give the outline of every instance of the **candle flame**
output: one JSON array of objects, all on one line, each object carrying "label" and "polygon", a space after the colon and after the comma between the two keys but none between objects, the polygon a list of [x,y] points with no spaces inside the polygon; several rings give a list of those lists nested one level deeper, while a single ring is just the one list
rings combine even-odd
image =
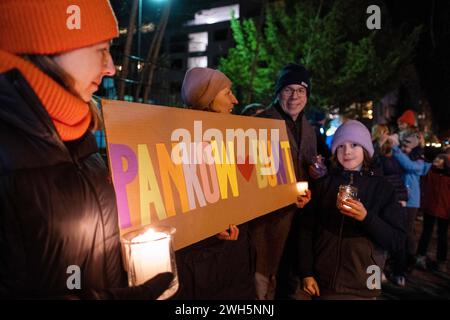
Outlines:
[{"label": "candle flame", "polygon": [[308,189],[308,182],[304,181],[300,181],[302,182],[297,182],[296,186],[297,190],[300,194],[306,194],[306,190]]},{"label": "candle flame", "polygon": [[153,229],[148,229],[146,232],[133,238],[132,241],[134,243],[143,242],[154,241],[162,239],[167,237],[168,236],[166,233],[162,232],[158,232]]}]

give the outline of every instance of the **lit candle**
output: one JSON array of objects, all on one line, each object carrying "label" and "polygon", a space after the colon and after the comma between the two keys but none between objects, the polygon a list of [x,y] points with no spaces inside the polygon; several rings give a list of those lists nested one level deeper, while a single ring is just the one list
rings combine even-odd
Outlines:
[{"label": "lit candle", "polygon": [[351,185],[340,185],[337,200],[337,206],[339,209],[339,204],[342,204],[342,208],[343,207],[347,209],[351,209],[351,207],[347,205],[342,203],[344,200],[351,199],[357,200],[357,195],[358,189],[355,187]]},{"label": "lit candle", "polygon": [[308,182],[306,181],[299,181],[301,182],[297,182],[296,186],[297,190],[300,195],[306,195],[306,191],[308,188]]},{"label": "lit candle", "polygon": [[128,281],[130,286],[137,286],[144,283],[158,274],[165,272],[170,272],[174,273],[174,280],[171,285],[158,299],[166,299],[175,293],[178,288],[178,282],[175,261],[171,244],[171,234],[176,229],[172,228],[167,232],[164,232],[164,228],[160,228],[156,230],[146,227],[138,231],[131,232],[123,236],[122,241],[124,247],[125,261],[128,273]]},{"label": "lit candle", "polygon": [[134,238],[131,243],[133,243],[130,254],[131,260],[133,261],[136,274],[135,285],[139,285],[151,278],[162,272],[171,271],[170,254],[170,237],[163,233],[154,231],[153,229],[149,229],[147,232]]}]

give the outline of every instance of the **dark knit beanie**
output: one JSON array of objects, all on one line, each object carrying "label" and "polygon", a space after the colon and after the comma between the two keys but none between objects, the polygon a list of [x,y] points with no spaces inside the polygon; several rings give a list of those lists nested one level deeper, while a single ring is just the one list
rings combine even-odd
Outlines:
[{"label": "dark knit beanie", "polygon": [[282,69],[277,80],[275,87],[275,94],[278,95],[283,88],[287,86],[292,84],[296,84],[301,85],[306,88],[308,98],[311,90],[310,77],[309,73],[303,65],[293,63],[289,63]]}]

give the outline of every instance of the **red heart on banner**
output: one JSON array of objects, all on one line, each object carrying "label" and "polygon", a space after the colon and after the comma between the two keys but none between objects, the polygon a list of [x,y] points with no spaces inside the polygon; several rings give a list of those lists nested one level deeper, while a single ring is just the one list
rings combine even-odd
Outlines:
[{"label": "red heart on banner", "polygon": [[237,166],[239,171],[246,181],[249,181],[252,175],[253,169],[255,166],[254,164],[250,164],[249,161],[249,156],[247,156],[244,163],[241,163],[242,158],[238,158],[238,161]]}]

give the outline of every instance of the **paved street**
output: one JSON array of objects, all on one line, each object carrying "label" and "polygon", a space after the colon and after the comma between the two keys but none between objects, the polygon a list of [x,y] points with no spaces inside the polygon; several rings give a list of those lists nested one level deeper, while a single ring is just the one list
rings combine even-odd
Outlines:
[{"label": "paved street", "polygon": [[[447,263],[447,273],[432,271],[423,271],[415,268],[406,279],[406,286],[403,288],[397,286],[391,282],[383,283],[383,290],[382,299],[391,300],[431,299],[450,299],[450,264]],[[428,252],[428,256],[433,260],[435,260],[437,238],[436,240],[436,230],[435,230]],[[417,239],[420,237],[422,224],[422,221],[416,221],[416,231]]]}]

